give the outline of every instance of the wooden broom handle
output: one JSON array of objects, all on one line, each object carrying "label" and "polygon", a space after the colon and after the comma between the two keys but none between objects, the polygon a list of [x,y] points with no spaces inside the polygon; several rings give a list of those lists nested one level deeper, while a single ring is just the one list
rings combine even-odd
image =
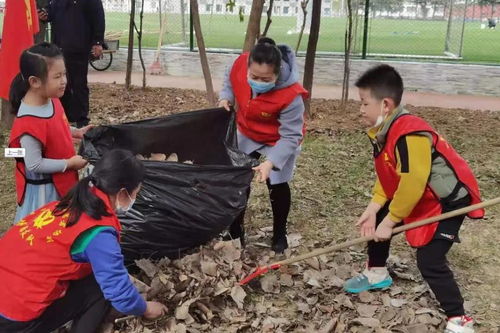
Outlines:
[{"label": "wooden broom handle", "polygon": [[[495,205],[500,203],[500,197],[493,199],[452,211],[443,214],[407,224],[393,229],[393,234],[409,230],[442,220],[461,215],[463,215],[469,212],[491,206]],[[375,236],[366,236],[358,238],[342,243],[319,249],[271,264],[270,266],[277,265],[286,265],[324,254],[346,248],[373,240]]]}]

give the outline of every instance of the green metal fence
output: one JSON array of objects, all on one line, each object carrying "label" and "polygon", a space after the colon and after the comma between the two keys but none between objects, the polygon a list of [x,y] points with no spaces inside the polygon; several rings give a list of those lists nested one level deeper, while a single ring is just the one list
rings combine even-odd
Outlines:
[{"label": "green metal fence", "polygon": [[[479,63],[500,63],[500,30],[493,26],[500,15],[500,0],[350,0],[352,4],[354,24],[354,55],[365,58],[388,57],[435,60],[449,60]],[[136,0],[136,20],[138,25],[140,10],[144,1],[143,46],[147,48],[173,48],[196,49],[191,23],[189,0]],[[199,0],[200,17],[206,46],[212,51],[239,51],[242,47],[252,0]],[[322,12],[318,52],[325,55],[341,55],[344,51],[344,36],[347,20],[346,16],[347,0],[322,0]],[[268,35],[280,43],[286,43],[296,48],[303,19],[302,0],[274,0],[272,11],[272,22]],[[130,0],[102,0],[106,14],[106,33],[108,38],[120,40],[122,47],[128,44]],[[299,47],[299,53],[305,51],[308,39],[307,32],[313,0],[308,0],[305,34]],[[262,31],[266,22],[266,13],[270,0],[266,0],[262,21]],[[160,41],[159,40],[162,22],[166,25]]]}]

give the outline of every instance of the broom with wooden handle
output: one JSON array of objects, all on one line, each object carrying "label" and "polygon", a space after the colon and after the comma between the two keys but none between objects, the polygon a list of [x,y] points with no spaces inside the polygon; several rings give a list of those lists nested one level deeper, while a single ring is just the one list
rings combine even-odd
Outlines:
[{"label": "broom with wooden handle", "polygon": [[[319,249],[300,255],[264,266],[257,267],[255,271],[240,281],[239,284],[244,285],[269,271],[278,269],[282,266],[298,262],[309,258],[318,256],[336,251],[373,240],[375,236],[371,235],[358,238],[338,244]],[[443,214],[407,224],[393,229],[393,234],[413,229],[432,223],[468,213],[472,211],[495,205],[500,203],[500,197],[449,212]]]}]

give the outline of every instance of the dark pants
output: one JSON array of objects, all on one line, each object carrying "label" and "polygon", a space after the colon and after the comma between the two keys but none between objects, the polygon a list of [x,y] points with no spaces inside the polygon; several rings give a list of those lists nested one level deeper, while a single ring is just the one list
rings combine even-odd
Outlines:
[{"label": "dark pants", "polygon": [[[269,192],[270,199],[273,215],[273,238],[278,237],[282,237],[286,235],[287,221],[291,205],[291,191],[288,183],[275,184],[271,185],[269,179],[266,182]],[[233,223],[230,227],[230,233],[233,238],[237,238],[244,234],[243,229],[245,211],[243,211]],[[257,159],[260,159],[260,154],[255,152],[249,155]],[[247,194],[249,196],[250,192],[249,190]]]},{"label": "dark pants", "polygon": [[[465,315],[461,293],[447,262],[446,255],[454,242],[459,242],[458,233],[465,216],[462,215],[441,221],[439,224],[433,239],[423,247],[417,248],[416,252],[417,260],[417,266],[423,277],[433,292],[448,317]],[[390,240],[383,242],[368,242],[368,267],[384,267],[389,256],[390,244]],[[467,197],[451,204],[443,204],[443,213],[467,206],[471,199]],[[377,214],[376,224],[379,225],[387,214],[389,202]]]},{"label": "dark pants", "polygon": [[24,333],[48,333],[60,327],[69,321],[73,321],[71,331],[73,333],[89,333],[96,332],[109,311],[111,307],[110,303],[104,299],[102,292],[93,275],[84,279],[71,282],[68,290],[65,296],[52,304],[44,311],[40,317],[28,322],[19,322],[7,320],[0,316],[0,332],[5,333],[23,332]]},{"label": "dark pants", "polygon": [[67,117],[70,122],[76,122],[78,127],[86,126],[89,122],[89,91],[87,79],[88,71],[88,65],[89,53],[76,53],[64,52],[64,56],[68,82],[64,95],[61,99]]}]

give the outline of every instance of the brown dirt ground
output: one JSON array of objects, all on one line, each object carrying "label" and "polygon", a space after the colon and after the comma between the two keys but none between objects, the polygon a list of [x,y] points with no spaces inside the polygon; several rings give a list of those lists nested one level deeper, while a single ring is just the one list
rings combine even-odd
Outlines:
[{"label": "brown dirt ground", "polygon": [[[293,201],[290,229],[303,235],[306,240],[318,240],[322,243],[339,242],[357,236],[353,223],[368,201],[374,172],[370,161],[370,146],[358,122],[358,102],[350,102],[344,110],[336,100],[312,100],[312,116],[308,124],[309,133],[304,143],[303,152],[297,166],[296,176],[293,182]],[[467,306],[474,315],[482,330],[490,332],[499,325],[498,315],[500,307],[500,245],[498,233],[500,229],[500,207],[488,209],[488,217],[481,222],[466,223],[461,234],[462,244],[452,247],[449,259],[463,291]],[[408,106],[411,111],[424,117],[442,134],[446,137],[471,165],[476,174],[485,200],[500,195],[500,113],[472,111],[456,109],[425,108]],[[208,106],[203,93],[198,91],[163,88],[150,88],[144,91],[137,88],[127,91],[118,85],[93,84],[91,88],[91,116],[95,124],[116,123],[154,117],[167,114],[204,108]],[[0,212],[3,222],[0,226],[0,232],[8,227],[13,218],[15,209],[15,193],[13,179],[13,162],[0,159]],[[249,204],[247,218],[250,229],[270,225],[271,214],[266,189],[260,185],[255,185]],[[394,253],[401,257],[413,257],[413,251],[400,239],[394,243]],[[8,134],[4,131],[0,133],[0,141],[6,143]],[[411,283],[401,282],[404,288],[412,288]]]}]

